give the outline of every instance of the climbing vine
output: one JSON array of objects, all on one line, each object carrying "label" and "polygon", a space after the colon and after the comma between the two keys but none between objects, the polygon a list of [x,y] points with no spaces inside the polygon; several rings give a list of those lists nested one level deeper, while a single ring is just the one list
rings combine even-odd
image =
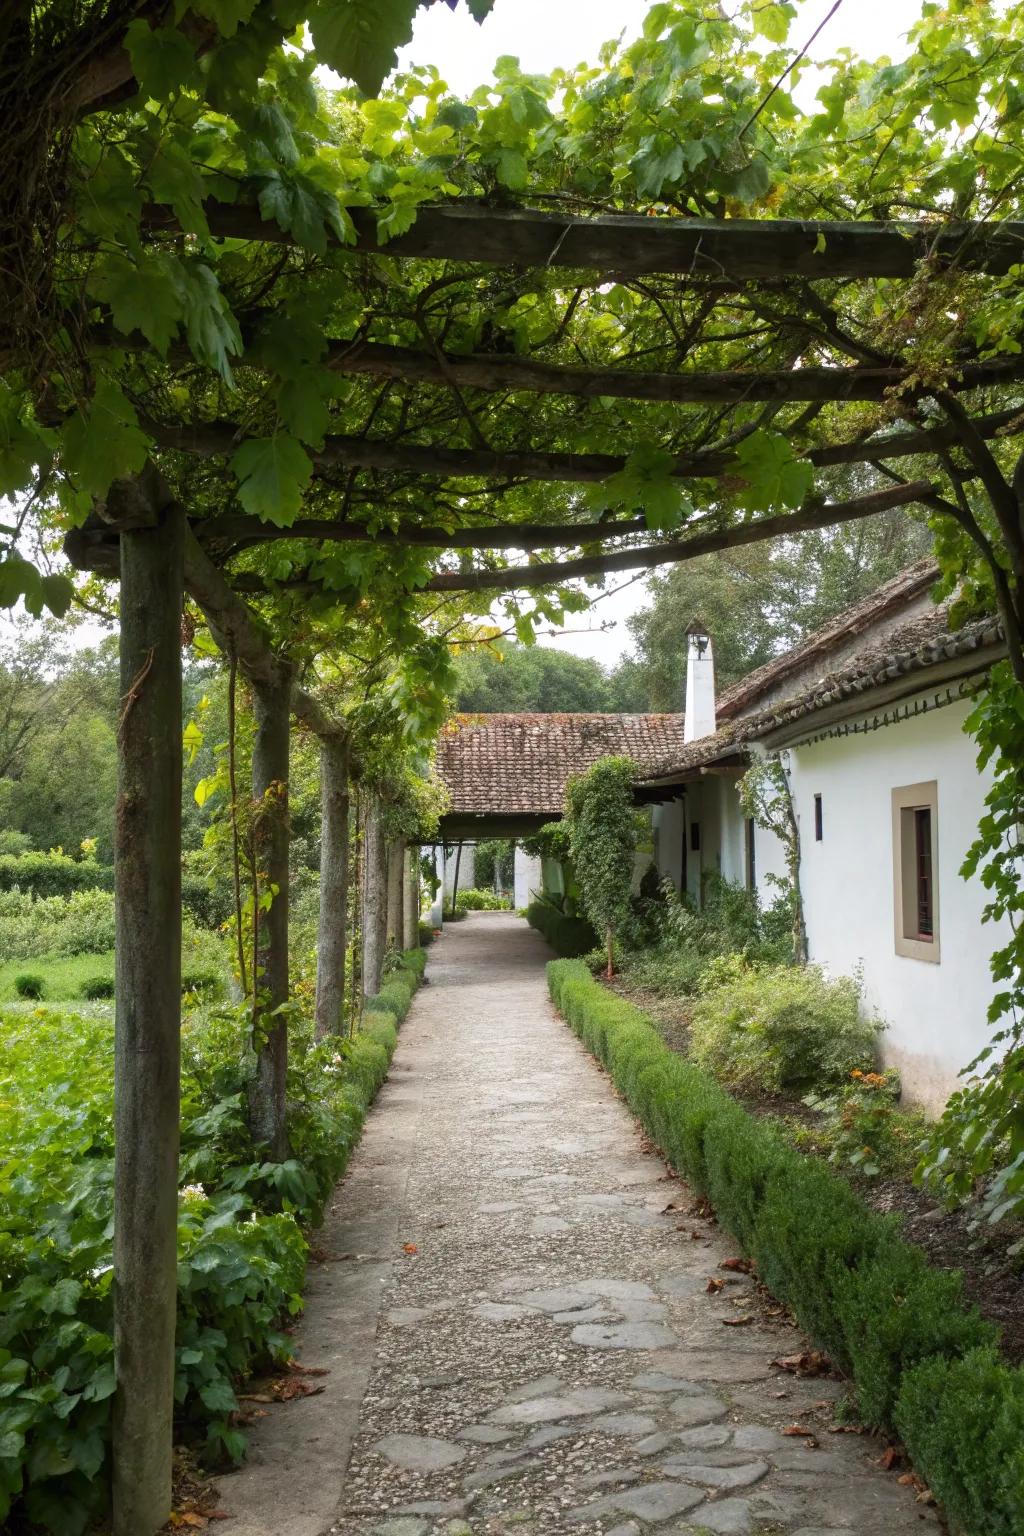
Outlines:
[{"label": "climbing vine", "polygon": [[609,756],[597,762],[587,772],[569,780],[566,793],[568,838],[573,865],[580,885],[585,913],[605,943],[607,977],[614,975],[614,941],[628,919],[636,850],[640,834],[640,822],[633,805],[633,788],[638,766],[626,756]]}]

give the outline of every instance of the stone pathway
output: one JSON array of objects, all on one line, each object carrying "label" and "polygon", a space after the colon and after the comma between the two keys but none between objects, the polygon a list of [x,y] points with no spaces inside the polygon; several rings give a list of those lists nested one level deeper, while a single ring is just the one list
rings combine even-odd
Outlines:
[{"label": "stone pathway", "polygon": [[427,985],[403,1028],[392,1074],[324,1235],[338,1262],[319,1266],[301,1342],[303,1360],[333,1367],[325,1396],[288,1405],[256,1439],[252,1468],[222,1484],[224,1503],[240,1520],[226,1530],[292,1536],[526,1536],[664,1533],[904,1536],[937,1525],[936,1515],[876,1464],[882,1446],[866,1436],[827,1433],[841,1383],[786,1374],[770,1362],[805,1347],[800,1335],[757,1303],[748,1277],[718,1267],[734,1250],[713,1223],[692,1214],[693,1195],[668,1175],[602,1072],[551,1009],[543,976],[547,947],[519,918],[481,913],[449,929],[431,951]]}]

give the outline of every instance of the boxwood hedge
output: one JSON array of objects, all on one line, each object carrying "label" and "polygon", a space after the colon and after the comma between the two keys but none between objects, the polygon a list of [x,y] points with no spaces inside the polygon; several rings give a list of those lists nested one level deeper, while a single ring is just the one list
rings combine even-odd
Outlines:
[{"label": "boxwood hedge", "polygon": [[534,901],[527,907],[527,920],[547,941],[560,957],[574,958],[590,952],[599,945],[598,936],[589,921],[579,916],[569,916],[550,903],[542,901]]},{"label": "boxwood hedge", "polygon": [[579,960],[557,960],[548,965],[549,990],[558,1009],[607,1069],[629,1105],[672,1164],[710,1201],[722,1223],[756,1262],[761,1279],[792,1309],[804,1328],[851,1379],[864,1420],[900,1434],[917,1469],[969,1536],[1006,1536],[1024,1531],[1024,1373],[998,1361],[996,1332],[964,1298],[959,1274],[932,1269],[922,1252],[899,1239],[894,1222],[869,1210],[851,1188],[825,1165],[798,1153],[770,1126],[753,1118],[709,1076],[669,1048],[641,1010],[604,988]]}]

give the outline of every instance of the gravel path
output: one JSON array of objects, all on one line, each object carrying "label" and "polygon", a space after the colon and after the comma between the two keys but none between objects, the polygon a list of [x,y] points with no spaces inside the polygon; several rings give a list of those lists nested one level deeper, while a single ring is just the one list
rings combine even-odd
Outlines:
[{"label": "gravel path", "polygon": [[[527,1536],[661,1533],[905,1536],[937,1525],[935,1513],[877,1464],[883,1447],[867,1435],[828,1433],[841,1383],[787,1373],[770,1362],[807,1348],[801,1336],[757,1296],[747,1275],[721,1268],[731,1245],[649,1147],[605,1076],[549,1005],[543,971],[548,948],[521,920],[507,914],[479,914],[448,928],[430,952],[429,979],[403,1028],[392,1074],[324,1235],[325,1247],[354,1249],[356,1260],[320,1266],[300,1344],[305,1362],[333,1364],[327,1393],[281,1410],[257,1443],[251,1470],[223,1484],[224,1502],[241,1520],[225,1530],[292,1536]],[[266,1498],[306,1488],[306,1501],[292,1518],[246,1512],[254,1486]]]}]

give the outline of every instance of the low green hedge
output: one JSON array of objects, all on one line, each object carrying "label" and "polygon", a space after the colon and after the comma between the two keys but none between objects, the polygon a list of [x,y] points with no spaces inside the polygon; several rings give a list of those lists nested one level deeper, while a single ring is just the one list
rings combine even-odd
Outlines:
[{"label": "low green hedge", "polygon": [[527,921],[539,932],[560,956],[573,959],[589,952],[598,946],[598,938],[591,924],[583,917],[567,915],[548,902],[534,901],[527,907]]},{"label": "low green hedge", "polygon": [[971,1536],[1007,1536],[1024,1531],[1024,1373],[998,1363],[996,1331],[964,1300],[960,1275],[931,1268],[922,1252],[899,1238],[894,1219],[876,1215],[825,1165],[800,1155],[771,1126],[755,1119],[703,1071],[668,1048],[641,1010],[601,986],[579,960],[558,960],[548,965],[550,995],[568,1022],[608,1070],[630,1107],[675,1167],[712,1203],[721,1222],[755,1260],[762,1279],[853,1381],[864,1420],[899,1432],[917,1469]]},{"label": "low green hedge", "polygon": [[100,865],[91,859],[77,860],[57,852],[31,852],[18,855],[0,855],[0,890],[8,890],[16,888],[39,897],[66,896],[75,891],[89,889],[114,890],[114,871],[112,867]]},{"label": "low green hedge", "polygon": [[397,1024],[404,1020],[409,1010],[413,996],[422,978],[426,963],[426,953],[421,949],[403,951],[396,966],[385,974],[383,983],[378,993],[366,999],[363,1015],[380,1014],[389,1014]]}]

